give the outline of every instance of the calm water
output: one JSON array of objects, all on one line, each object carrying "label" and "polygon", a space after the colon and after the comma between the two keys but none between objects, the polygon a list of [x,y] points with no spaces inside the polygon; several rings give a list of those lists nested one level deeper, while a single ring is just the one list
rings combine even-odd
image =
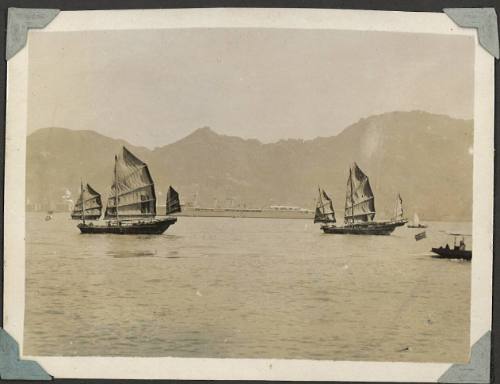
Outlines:
[{"label": "calm water", "polygon": [[422,230],[399,228],[390,236],[323,235],[318,226],[304,220],[208,218],[182,218],[162,236],[80,235],[76,225],[66,214],[58,214],[49,222],[44,221],[44,214],[28,214],[27,233],[27,295],[25,323],[25,353],[36,355],[92,355],[331,359],[335,360],[464,361],[468,359],[469,333],[470,263],[435,259],[429,256],[429,249],[446,241],[445,230],[470,232],[470,224],[434,223],[426,230],[428,238],[417,243],[412,236]]}]

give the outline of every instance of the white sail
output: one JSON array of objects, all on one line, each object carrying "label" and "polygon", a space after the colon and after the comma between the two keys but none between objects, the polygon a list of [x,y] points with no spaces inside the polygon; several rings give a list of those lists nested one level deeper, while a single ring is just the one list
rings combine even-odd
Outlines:
[{"label": "white sail", "polygon": [[376,212],[375,211],[374,196],[367,176],[361,170],[355,162],[350,169],[347,185],[345,208],[344,218],[346,223],[352,224],[358,222],[364,222],[373,221]]},{"label": "white sail", "polygon": [[414,213],[413,224],[415,226],[419,226],[420,222],[419,224],[419,218],[417,214],[418,213]]},{"label": "white sail", "polygon": [[123,146],[122,152],[119,156],[115,156],[115,165],[114,178],[107,204],[105,219],[118,218],[153,217],[156,215],[156,199],[154,183],[146,164],[139,159]]}]

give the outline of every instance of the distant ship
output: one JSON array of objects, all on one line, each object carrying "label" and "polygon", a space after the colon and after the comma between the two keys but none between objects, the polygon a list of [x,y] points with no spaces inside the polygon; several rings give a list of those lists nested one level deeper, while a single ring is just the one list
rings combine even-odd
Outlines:
[{"label": "distant ship", "polygon": [[[356,163],[353,163],[349,171],[346,195],[343,226],[336,226],[336,220],[332,202],[328,195],[320,190],[320,194],[316,211],[315,222],[320,222],[325,223],[320,227],[325,233],[332,234],[378,235],[390,235],[396,227],[405,225],[408,221],[403,217],[402,200],[399,194],[396,203],[395,217],[390,221],[384,221],[378,222],[374,221],[375,213],[374,195],[371,188],[368,177],[363,173]],[[323,197],[326,201],[325,205],[321,203]]]},{"label": "distant ship", "polygon": [[422,224],[419,222],[419,218],[417,214],[418,213],[414,213],[414,215],[413,222],[408,224],[407,227],[410,228],[427,228],[427,225]]},{"label": "distant ship", "polygon": [[200,207],[184,206],[182,212],[177,216],[202,217],[220,217],[243,218],[261,218],[284,219],[312,219],[315,213],[311,210],[294,206],[280,205],[274,205],[267,208],[248,208],[226,207]]},{"label": "distant ship", "polygon": [[87,223],[87,212],[91,218],[100,218],[102,206],[100,195],[87,184],[86,188],[81,187],[81,194],[79,200],[81,206],[76,202],[74,215],[83,221],[77,226],[83,234],[161,234],[170,226],[176,223],[177,218],[167,216],[180,210],[179,195],[171,186],[167,194],[166,218],[156,218],[156,201],[155,186],[147,165],[130,152],[127,148],[123,147],[120,155],[115,157],[114,177],[104,216],[105,221],[100,221]]}]

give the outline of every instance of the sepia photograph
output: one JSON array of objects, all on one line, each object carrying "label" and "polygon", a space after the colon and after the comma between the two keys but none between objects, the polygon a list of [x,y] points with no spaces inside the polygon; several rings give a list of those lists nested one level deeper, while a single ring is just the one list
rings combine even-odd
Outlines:
[{"label": "sepia photograph", "polygon": [[[296,379],[286,362],[317,362],[318,377],[301,376],[310,380],[367,379],[371,374],[353,373],[367,362],[374,362],[372,379],[386,375],[393,363],[407,363],[408,376],[394,375],[396,381],[434,381],[452,365],[470,363],[472,346],[491,328],[491,249],[493,189],[493,102],[487,85],[494,58],[478,43],[476,30],[458,27],[447,15],[325,10],[213,10],[99,11],[59,12],[45,28],[29,29],[26,44],[8,63],[6,214],[14,216],[7,203],[24,213],[11,221],[23,236],[6,242],[6,253],[23,257],[6,271],[6,310],[22,355],[37,361],[49,374],[61,377],[102,377],[103,367],[92,370],[91,360],[70,360],[80,367],[63,374],[65,358],[115,358],[109,378],[227,378]],[[171,359],[169,365],[199,363],[201,376],[159,370],[156,374],[121,367],[119,358]],[[345,375],[321,371],[330,362],[353,362]],[[248,365],[250,374],[232,373],[225,360]],[[208,360],[221,366],[203,371]],[[273,363],[280,367],[273,377]]]}]

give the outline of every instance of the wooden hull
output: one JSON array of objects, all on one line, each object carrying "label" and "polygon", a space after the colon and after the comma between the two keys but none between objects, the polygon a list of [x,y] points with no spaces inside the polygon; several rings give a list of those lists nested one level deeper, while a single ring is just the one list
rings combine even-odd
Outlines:
[{"label": "wooden hull", "polygon": [[363,235],[390,235],[394,230],[397,227],[405,225],[407,221],[403,220],[402,221],[386,222],[376,222],[366,223],[360,224],[348,225],[342,227],[338,227],[333,225],[326,225],[320,226],[324,233],[331,234],[340,234]]},{"label": "wooden hull", "polygon": [[135,221],[129,222],[125,221],[121,222],[108,222],[104,225],[91,223],[87,224],[80,223],[78,226],[82,234],[115,234],[124,235],[131,234],[129,235],[146,234],[161,234],[165,232],[168,227],[176,223],[177,219],[169,217],[164,219],[157,219],[150,221]]},{"label": "wooden hull", "polygon": [[436,258],[457,259],[471,260],[472,256],[472,251],[468,250],[451,249],[451,248],[440,247],[438,248],[432,248],[431,251],[437,254]]}]

